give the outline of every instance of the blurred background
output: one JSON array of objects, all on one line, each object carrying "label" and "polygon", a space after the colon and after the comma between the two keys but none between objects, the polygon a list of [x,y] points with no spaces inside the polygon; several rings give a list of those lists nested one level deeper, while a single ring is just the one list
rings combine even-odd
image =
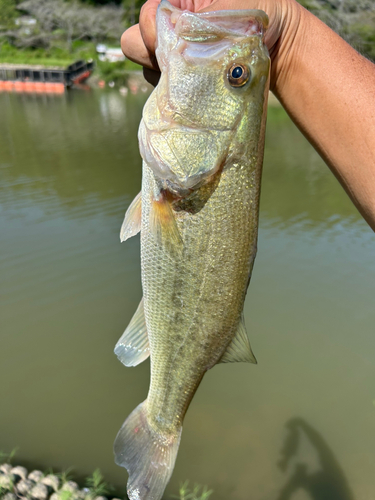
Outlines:
[{"label": "blurred background", "polygon": [[[135,368],[124,368],[112,351],[141,299],[139,236],[120,245],[119,232],[126,208],[140,189],[142,171],[136,136],[142,110],[150,90],[137,69],[127,61],[108,61],[106,50],[119,48],[119,37],[124,27],[137,20],[141,1],[107,5],[99,2],[27,1],[0,0],[0,64],[5,65],[37,65],[42,76],[44,67],[66,68],[77,60],[94,60],[95,66],[89,77],[58,92],[36,89],[0,89],[0,450],[7,454],[17,447],[15,462],[34,469],[61,471],[73,466],[73,477],[80,482],[98,467],[115,489],[112,493],[124,498],[127,473],[113,463],[112,442],[125,417],[146,397],[149,381],[149,361]],[[259,365],[219,365],[207,373],[188,411],[175,470],[164,498],[177,494],[183,481],[209,486],[217,500],[371,500],[375,490],[375,337],[375,238],[329,170],[271,95],[268,117],[260,218],[258,253],[245,306],[245,321]],[[370,57],[374,57],[374,2],[342,1],[305,3]],[[100,31],[103,18],[108,31]]]},{"label": "blurred background", "polygon": [[[140,0],[11,0],[0,0],[0,63],[37,64],[60,67],[65,67],[77,60],[93,59],[96,63],[95,84],[101,79],[107,83],[113,82],[117,86],[126,84],[126,69],[135,69],[134,64],[129,61],[122,60],[119,50],[119,39],[125,28],[137,22],[141,6],[144,2]],[[299,0],[302,4],[338,32],[367,57],[375,59],[375,0]]]}]

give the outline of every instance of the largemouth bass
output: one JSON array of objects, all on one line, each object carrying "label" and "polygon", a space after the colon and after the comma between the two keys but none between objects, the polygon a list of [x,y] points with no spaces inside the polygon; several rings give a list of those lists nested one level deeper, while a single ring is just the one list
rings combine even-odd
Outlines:
[{"label": "largemouth bass", "polygon": [[142,189],[127,211],[121,231],[121,239],[125,240],[140,231],[143,298],[132,320],[115,348],[116,355],[127,366],[135,366],[151,355],[151,381],[147,399],[134,410],[121,427],[114,444],[115,461],[129,471],[128,494],[131,500],[160,500],[172,473],[179,445],[184,416],[205,373],[217,363],[241,361],[255,362],[243,321],[243,306],[256,252],[260,187],[270,61],[262,39],[269,20],[263,11],[252,10],[194,13],[180,10],[163,0],[157,12],[157,58],[161,71],[160,81],[144,107],[139,133],[140,150],[143,160]]}]

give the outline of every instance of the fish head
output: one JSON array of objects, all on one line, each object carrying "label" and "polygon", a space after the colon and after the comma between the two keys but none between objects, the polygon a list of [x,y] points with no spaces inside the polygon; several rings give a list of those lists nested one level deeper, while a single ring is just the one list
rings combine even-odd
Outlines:
[{"label": "fish head", "polygon": [[[258,10],[223,11],[204,13],[195,13],[180,10],[163,0],[159,7],[157,15],[157,46],[156,55],[161,71],[161,79],[145,105],[139,135],[142,157],[158,178],[166,180],[181,189],[191,189],[208,179],[227,163],[229,158],[243,156],[249,137],[249,127],[260,125],[254,122],[254,117],[262,118],[265,92],[268,88],[269,56],[263,41],[263,35],[268,23],[267,14]],[[249,112],[252,108],[260,109],[259,113]]]}]

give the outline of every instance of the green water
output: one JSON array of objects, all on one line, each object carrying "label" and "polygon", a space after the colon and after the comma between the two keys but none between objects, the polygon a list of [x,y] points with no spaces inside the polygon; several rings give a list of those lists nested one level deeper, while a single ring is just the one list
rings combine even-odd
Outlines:
[{"label": "green water", "polygon": [[[145,95],[123,97],[116,91],[70,92],[62,96],[37,96],[0,94],[0,340],[0,449],[7,451],[19,446],[16,461],[32,467],[63,469],[73,465],[75,475],[82,476],[99,467],[110,482],[123,489],[128,474],[113,463],[112,442],[125,417],[146,397],[149,379],[149,361],[136,368],[123,368],[112,351],[141,298],[138,236],[121,245],[118,234],[125,210],[140,188],[141,172],[136,135]],[[245,317],[258,365],[218,365],[206,375],[188,411],[176,467],[165,498],[177,493],[179,484],[187,479],[214,488],[213,500],[371,500],[375,490],[375,236],[359,215],[334,177],[280,108],[269,109],[261,208],[258,254],[245,306]]]}]

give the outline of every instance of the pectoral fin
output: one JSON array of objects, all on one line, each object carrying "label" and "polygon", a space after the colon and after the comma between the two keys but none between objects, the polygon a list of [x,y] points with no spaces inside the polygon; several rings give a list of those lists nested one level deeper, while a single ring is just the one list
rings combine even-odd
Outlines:
[{"label": "pectoral fin", "polygon": [[153,197],[150,215],[150,230],[159,245],[165,247],[168,252],[173,255],[179,255],[182,249],[182,240],[179,232],[174,214],[170,204],[166,197],[161,192],[158,197]]},{"label": "pectoral fin", "polygon": [[120,361],[126,366],[136,366],[147,358],[150,353],[144,312],[143,299],[142,299],[133,317],[128,326],[116,345],[114,351]]},{"label": "pectoral fin", "polygon": [[257,364],[257,361],[252,351],[246,330],[244,322],[244,318],[242,314],[237,331],[233,339],[227,348],[227,349],[218,363],[238,362],[247,362]]},{"label": "pectoral fin", "polygon": [[121,243],[125,241],[129,238],[137,234],[140,232],[141,226],[141,191],[134,199],[128,208],[126,212],[125,216],[120,232],[120,237]]}]

